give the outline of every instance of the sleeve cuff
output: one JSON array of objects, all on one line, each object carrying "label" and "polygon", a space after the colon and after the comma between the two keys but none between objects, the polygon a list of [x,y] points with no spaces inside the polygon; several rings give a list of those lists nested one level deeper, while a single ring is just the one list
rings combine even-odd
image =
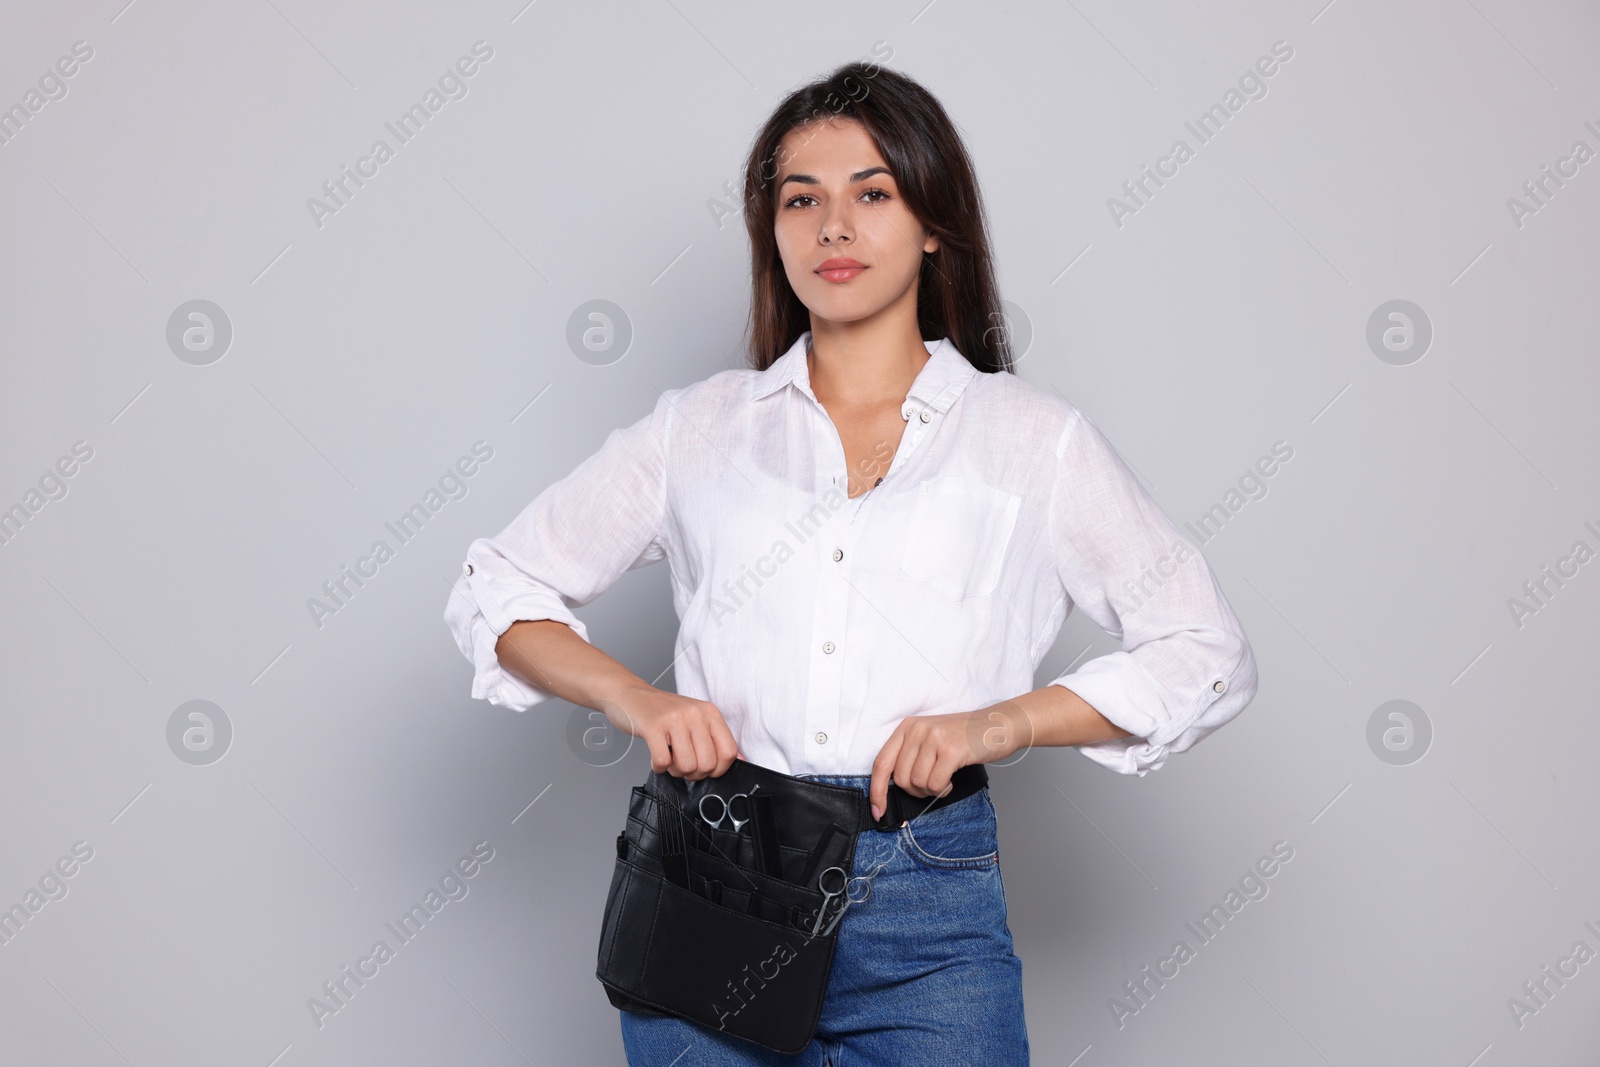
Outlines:
[{"label": "sleeve cuff", "polygon": [[520,712],[551,698],[553,694],[523,681],[505,670],[500,663],[496,651],[497,640],[516,621],[535,621],[547,619],[567,623],[584,641],[589,642],[586,626],[563,605],[552,605],[538,595],[519,593],[498,601],[484,588],[493,582],[463,575],[456,583],[456,595],[451,597],[445,617],[457,639],[458,646],[474,667],[470,697]]},{"label": "sleeve cuff", "polygon": [[1099,764],[1119,773],[1140,776],[1161,768],[1167,760],[1168,750],[1166,745],[1155,745],[1137,738],[1129,737],[1076,746],[1081,753]]},{"label": "sleeve cuff", "polygon": [[1146,709],[1164,707],[1162,689],[1137,660],[1127,653],[1119,651],[1100,656],[1087,662],[1078,670],[1055,679],[1050,684],[1059,685],[1075,693],[1113,724],[1130,732],[1133,736],[1076,746],[1085,756],[1119,773],[1142,776],[1163,766],[1169,754],[1169,742],[1188,725],[1177,717],[1159,721]]}]

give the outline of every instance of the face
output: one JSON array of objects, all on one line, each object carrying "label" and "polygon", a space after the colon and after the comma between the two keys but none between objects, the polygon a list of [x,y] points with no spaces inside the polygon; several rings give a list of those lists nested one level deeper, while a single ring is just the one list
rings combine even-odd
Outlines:
[{"label": "face", "polygon": [[830,119],[791,130],[781,141],[777,158],[783,161],[776,176],[775,238],[788,281],[814,318],[835,322],[856,322],[907,300],[915,313],[916,286],[923,254],[937,250],[939,242],[906,207],[895,179],[864,126],[852,119]]}]

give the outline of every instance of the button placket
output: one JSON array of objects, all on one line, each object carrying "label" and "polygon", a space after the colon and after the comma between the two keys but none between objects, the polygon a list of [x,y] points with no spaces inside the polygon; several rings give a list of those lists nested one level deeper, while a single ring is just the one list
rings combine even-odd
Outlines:
[{"label": "button placket", "polygon": [[919,409],[914,405],[909,403],[902,410],[908,424],[893,458],[890,467],[884,476],[885,480],[897,470],[902,468],[919,446],[929,429],[930,418],[925,408],[921,410],[921,416],[916,415]]},{"label": "button placket", "polygon": [[[812,629],[808,693],[803,734],[807,739],[812,773],[841,773],[839,760],[845,755],[839,741],[844,658],[844,639],[850,588],[849,578],[860,528],[854,520],[870,494],[881,491],[881,485],[850,501],[851,507],[841,508],[814,534],[818,577]],[[813,454],[816,458],[816,490],[818,501],[829,491],[847,491],[848,481],[842,443],[825,409],[808,393],[814,416]],[[920,403],[908,401],[901,410],[907,424],[888,470],[880,481],[885,481],[909,461],[931,428],[933,412]]]},{"label": "button placket", "polygon": [[[815,602],[809,647],[810,659],[808,693],[801,733],[805,740],[808,773],[841,773],[839,760],[846,756],[838,742],[843,675],[850,572],[854,559],[854,528],[850,522],[859,498],[833,512],[812,535],[812,543],[804,547],[815,553]],[[829,493],[848,493],[843,446],[825,410],[813,399],[816,432],[814,453],[817,465],[817,502],[823,501]]]}]

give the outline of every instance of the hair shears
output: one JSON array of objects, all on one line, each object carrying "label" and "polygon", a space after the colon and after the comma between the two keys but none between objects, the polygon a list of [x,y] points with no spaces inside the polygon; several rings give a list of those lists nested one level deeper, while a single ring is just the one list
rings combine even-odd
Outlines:
[{"label": "hair shears", "polygon": [[[700,797],[698,809],[703,820],[713,829],[720,829],[725,820],[730,821],[736,833],[752,818],[753,810],[742,819],[734,813],[733,806],[735,801],[744,800],[746,809],[750,809],[751,794],[759,790],[759,783],[748,792],[737,793],[725,799],[720,795],[709,792]],[[706,802],[715,800],[720,807],[720,813],[714,821],[705,811]]]}]

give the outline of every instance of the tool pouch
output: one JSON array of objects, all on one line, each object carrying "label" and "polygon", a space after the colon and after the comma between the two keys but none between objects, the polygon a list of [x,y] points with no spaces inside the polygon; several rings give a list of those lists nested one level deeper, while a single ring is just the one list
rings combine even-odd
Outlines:
[{"label": "tool pouch", "polygon": [[[849,875],[859,832],[873,825],[867,798],[860,790],[796,778],[738,759],[722,777],[693,781],[653,772],[643,785],[632,788],[625,826],[617,838],[617,857],[604,911],[596,974],[615,1008],[680,1017],[780,1053],[803,1051],[816,1031],[839,930],[819,914],[826,898],[817,883],[819,872],[837,866]],[[701,798],[710,791],[723,798],[750,793],[740,804],[741,829],[713,828],[701,815]]]}]

